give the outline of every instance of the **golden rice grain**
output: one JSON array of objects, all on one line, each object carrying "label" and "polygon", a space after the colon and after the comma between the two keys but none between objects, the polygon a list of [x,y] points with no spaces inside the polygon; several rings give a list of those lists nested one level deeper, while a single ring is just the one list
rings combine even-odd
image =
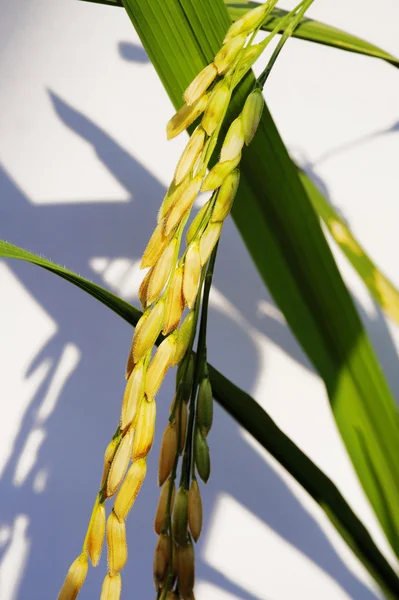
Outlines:
[{"label": "golden rice grain", "polygon": [[100,600],[119,600],[121,594],[122,582],[120,573],[117,573],[114,575],[107,574],[104,579],[101,594]]},{"label": "golden rice grain", "polygon": [[141,458],[146,457],[151,448],[154,437],[156,414],[156,403],[153,401],[148,401],[145,397],[141,404],[139,412],[137,425],[133,443],[132,460],[137,461]]},{"label": "golden rice grain", "polygon": [[120,521],[124,521],[127,517],[139,492],[146,475],[146,459],[143,458],[136,461],[131,465],[125,478],[120,488],[116,497],[113,510]]},{"label": "golden rice grain", "polygon": [[110,575],[112,576],[116,574],[124,568],[127,558],[127,552],[126,531],[125,522],[119,520],[115,513],[112,511],[107,521],[106,532],[108,551],[108,566]]},{"label": "golden rice grain", "polygon": [[177,452],[177,429],[175,423],[168,423],[164,432],[162,440],[158,464],[158,485],[162,486],[171,473]]},{"label": "golden rice grain", "polygon": [[108,475],[106,488],[107,496],[108,497],[112,496],[116,491],[120,484],[125,474],[130,458],[134,432],[133,428],[130,428],[124,436],[121,441],[113,459]]},{"label": "golden rice grain", "polygon": [[196,543],[200,536],[202,528],[202,522],[203,516],[201,495],[197,480],[193,478],[190,488],[188,498],[188,522],[191,534]]},{"label": "golden rice grain", "polygon": [[70,567],[62,587],[58,596],[58,600],[76,600],[77,597],[87,575],[88,567],[88,562],[87,557],[82,553],[72,564]]},{"label": "golden rice grain", "polygon": [[94,512],[90,526],[87,542],[87,548],[89,556],[93,566],[97,566],[100,560],[105,531],[106,516],[104,503],[99,503]]},{"label": "golden rice grain", "polygon": [[168,499],[169,498],[170,486],[172,485],[171,503],[170,507],[172,511],[173,510],[175,495],[175,484],[169,478],[163,485],[161,490],[156,512],[154,523],[154,529],[157,534],[160,535],[166,514]]}]

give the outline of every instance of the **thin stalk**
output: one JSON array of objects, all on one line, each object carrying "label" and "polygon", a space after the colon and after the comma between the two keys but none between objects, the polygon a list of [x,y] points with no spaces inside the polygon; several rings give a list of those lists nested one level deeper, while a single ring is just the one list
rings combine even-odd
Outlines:
[{"label": "thin stalk", "polygon": [[[181,386],[179,385],[176,391],[176,396],[174,412],[179,402],[180,409],[179,430],[178,428],[177,450],[170,478],[165,518],[162,528],[162,533],[166,533],[169,529],[170,545],[170,554],[171,558],[169,567],[167,580],[162,590],[158,592],[157,599],[165,600],[173,578],[173,563],[174,551],[172,527],[172,523],[171,504],[173,484],[176,478],[179,458],[179,451],[182,432],[181,429],[182,420],[181,415],[182,410],[181,403],[184,400],[180,397],[181,393]],[[203,286],[205,270],[201,277],[198,293],[194,309],[195,320],[192,337],[189,344],[185,357],[190,357],[192,352],[199,312],[201,297],[201,291]],[[187,372],[189,361],[188,359],[186,368],[183,375],[183,379],[187,376]]]},{"label": "thin stalk", "polygon": [[198,386],[205,369],[207,370],[206,349],[206,333],[208,313],[209,296],[211,287],[218,246],[218,242],[211,254],[206,272],[204,286],[200,324],[197,348],[196,363],[194,379],[190,402],[189,415],[189,420],[187,430],[187,438],[184,452],[180,484],[187,489],[189,489],[189,482],[192,458],[192,445],[196,407],[196,399]]},{"label": "thin stalk", "polygon": [[294,32],[307,10],[314,0],[305,0],[289,14],[290,20],[289,24],[283,33],[266,67],[257,80],[257,85],[262,88],[263,88],[270,73],[284,45]]}]

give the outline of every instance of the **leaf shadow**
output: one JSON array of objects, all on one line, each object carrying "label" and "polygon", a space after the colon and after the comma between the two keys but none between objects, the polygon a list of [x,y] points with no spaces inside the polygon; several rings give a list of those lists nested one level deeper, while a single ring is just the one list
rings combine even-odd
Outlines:
[{"label": "leaf shadow", "polygon": [[[40,351],[25,374],[30,377],[46,360],[51,359],[52,366],[26,412],[10,458],[0,483],[1,523],[12,526],[21,513],[29,516],[27,532],[32,547],[19,586],[19,598],[54,598],[83,537],[102,466],[102,455],[119,415],[119,404],[123,391],[123,368],[132,332],[117,316],[66,283],[26,264],[9,262],[14,274],[57,324],[57,332]],[[105,256],[108,260],[139,258],[154,225],[157,208],[166,190],[153,175],[94,122],[53,93],[49,92],[54,109],[64,125],[90,145],[103,165],[130,193],[130,201],[121,203],[84,203],[34,206],[5,171],[1,173],[1,237],[57,260],[102,284],[104,279],[90,267],[92,257]],[[209,517],[221,493],[231,496],[332,578],[352,599],[375,600],[376,595],[351,572],[315,520],[296,498],[282,478],[246,441],[236,423],[217,408],[210,441],[213,474],[208,485],[203,487],[205,514]],[[216,277],[216,287],[245,321],[269,338],[306,369],[313,369],[284,323],[269,313],[259,315],[259,302],[274,305],[241,245],[231,221],[224,231]],[[173,375],[169,374],[159,395],[157,436],[149,460],[149,475],[129,520],[130,561],[123,575],[125,589],[138,590],[139,595],[148,597],[152,577],[151,569],[155,538],[150,530],[159,494],[154,485],[159,444],[173,392]],[[258,349],[241,323],[213,306],[210,317],[209,350],[211,362],[247,390],[251,390],[259,373],[260,358]],[[29,434],[35,426],[36,414],[52,381],[63,350],[69,342],[79,347],[81,360],[62,390],[56,408],[45,422],[46,436],[32,471],[20,487],[13,485],[15,468]],[[197,548],[198,565],[197,576],[244,600],[256,600],[257,596],[221,574],[206,561],[205,545],[212,535],[205,523],[205,530]],[[98,595],[105,566],[104,555],[99,569],[89,575],[81,599]],[[34,491],[32,481],[43,466],[50,472],[47,487],[41,495]],[[0,562],[6,554],[10,543],[1,549]],[[242,552],[239,536],[233,552]]]},{"label": "leaf shadow", "polygon": [[134,44],[130,42],[124,42],[120,41],[118,45],[119,54],[121,58],[127,61],[142,64],[146,64],[150,61],[147,54],[142,46]]},{"label": "leaf shadow", "polygon": [[369,132],[346,142],[338,145],[326,151],[313,161],[313,163],[308,162],[308,168],[313,169],[319,166],[327,161],[348,151],[358,148],[379,138],[390,134],[399,132],[399,120],[384,128]]}]

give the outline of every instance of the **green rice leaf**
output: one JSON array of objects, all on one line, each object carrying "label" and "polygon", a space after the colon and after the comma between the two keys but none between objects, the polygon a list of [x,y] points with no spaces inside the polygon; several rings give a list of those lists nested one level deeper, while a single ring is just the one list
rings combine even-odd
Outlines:
[{"label": "green rice leaf", "polygon": [[[258,133],[243,154],[240,189],[231,214],[260,273],[295,335],[325,383],[335,420],[360,481],[395,552],[399,556],[399,420],[395,403],[375,354],[333,258],[313,208],[267,108],[265,108]],[[124,0],[125,7],[176,109],[181,105],[183,91],[198,72],[213,59],[231,22],[222,0],[171,0],[167,3],[160,3],[156,0]],[[228,118],[229,122],[236,117],[253,85],[253,76],[249,74],[236,92]]]}]

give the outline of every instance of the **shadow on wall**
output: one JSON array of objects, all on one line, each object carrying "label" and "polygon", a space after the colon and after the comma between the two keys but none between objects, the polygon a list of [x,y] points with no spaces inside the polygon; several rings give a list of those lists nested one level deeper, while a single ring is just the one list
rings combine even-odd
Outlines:
[{"label": "shadow on wall", "polygon": [[399,121],[397,121],[382,130],[373,131],[348,142],[332,148],[320,156],[309,166],[318,167],[323,163],[346,152],[356,148],[388,134],[397,133],[399,132]]},{"label": "shadow on wall", "polygon": [[[26,373],[27,379],[48,361],[50,369],[27,409],[11,455],[0,483],[1,510],[0,525],[12,534],[2,540],[0,561],[5,562],[17,535],[22,535],[30,544],[15,598],[55,598],[70,563],[80,550],[101,473],[103,452],[118,418],[124,385],[123,370],[132,332],[126,324],[103,306],[65,282],[29,265],[10,261],[12,271],[57,324],[57,332],[40,351]],[[122,279],[135,268],[154,226],[158,206],[166,190],[155,177],[90,119],[50,92],[53,107],[63,124],[90,144],[101,162],[132,196],[128,203],[33,205],[6,173],[1,173],[2,204],[0,209],[1,237],[60,262],[101,284],[115,261],[125,258],[128,265]],[[301,505],[281,478],[244,440],[236,423],[217,407],[214,427],[211,433],[212,476],[208,485],[202,487],[206,518],[203,536],[197,547],[197,579],[207,581],[244,600],[260,598],[223,575],[202,558],[211,515],[220,493],[230,495],[327,573],[352,599],[375,600],[375,595],[348,569],[314,519]],[[241,245],[230,219],[225,228],[217,263],[215,284],[218,291],[232,303],[241,320],[235,320],[213,308],[210,315],[209,346],[210,361],[242,387],[251,391],[259,373],[260,359],[257,349],[241,323],[248,324],[265,335],[307,369],[312,368],[284,323],[268,314],[259,316],[259,303],[273,303]],[[155,540],[152,527],[158,496],[155,480],[159,444],[173,394],[173,374],[169,374],[158,396],[158,427],[146,482],[129,517],[128,538],[130,552],[128,565],[123,574],[125,590],[138,590],[139,597],[151,597],[152,563]],[[71,345],[79,350],[80,361],[61,386],[56,405],[41,424],[44,434],[35,463],[20,486],[14,484],[16,467],[29,437],[38,427],[38,415],[64,358],[65,352]],[[106,562],[104,555],[98,570],[91,571],[81,595],[82,599],[98,597]],[[144,62],[143,53],[123,42],[119,47],[122,58]],[[92,268],[92,258],[105,257],[107,266],[101,274]],[[47,480],[41,493],[35,485],[39,473],[47,472]],[[243,548],[237,542],[237,557]],[[265,560],[265,578],[267,582],[267,564]]]},{"label": "shadow on wall", "polygon": [[120,42],[118,46],[119,53],[122,59],[131,62],[145,64],[149,62],[149,58],[145,51],[141,46],[127,42]]}]

